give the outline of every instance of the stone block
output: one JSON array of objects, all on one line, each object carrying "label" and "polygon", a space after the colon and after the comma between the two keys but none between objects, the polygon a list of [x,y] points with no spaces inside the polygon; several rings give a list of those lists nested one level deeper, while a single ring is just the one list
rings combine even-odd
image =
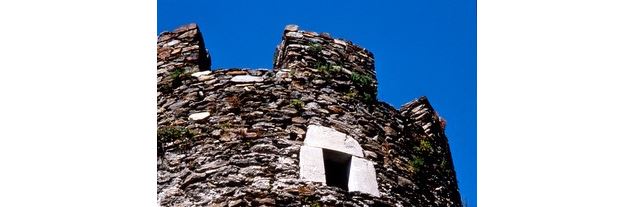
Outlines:
[{"label": "stone block", "polygon": [[309,125],[307,131],[306,136],[304,141],[304,145],[308,146],[321,148],[328,149],[336,151],[353,155],[353,156],[364,157],[362,148],[356,140],[349,136],[334,129],[326,127],[315,125]]},{"label": "stone block", "polygon": [[348,186],[348,190],[352,192],[356,191],[369,194],[374,196],[379,197],[378,185],[377,182],[375,169],[373,165],[370,161],[360,158],[352,157],[350,166],[350,170]]},{"label": "stone block", "polygon": [[291,25],[286,25],[284,31],[287,32],[297,32],[299,28],[299,26],[298,25],[290,24]]},{"label": "stone block", "polygon": [[326,183],[325,171],[323,157],[323,150],[319,148],[307,146],[302,146],[300,149],[300,179],[307,181]]},{"label": "stone block", "polygon": [[206,118],[210,116],[210,113],[208,112],[203,112],[199,113],[195,113],[190,115],[189,118],[191,120],[198,121]]},{"label": "stone block", "polygon": [[234,77],[230,80],[233,82],[244,83],[257,82],[261,82],[264,80],[263,77],[247,75],[239,75]]},{"label": "stone block", "polygon": [[208,75],[212,73],[213,72],[208,70],[206,71],[196,72],[191,74],[191,76],[198,78],[199,77]]}]

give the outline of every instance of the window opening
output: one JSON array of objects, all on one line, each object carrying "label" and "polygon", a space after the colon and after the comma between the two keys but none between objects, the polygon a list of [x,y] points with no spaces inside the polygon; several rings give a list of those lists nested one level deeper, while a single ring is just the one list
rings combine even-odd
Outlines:
[{"label": "window opening", "polygon": [[333,186],[348,190],[348,186],[349,174],[351,162],[351,155],[327,149],[323,149],[324,164],[326,181],[327,186]]}]

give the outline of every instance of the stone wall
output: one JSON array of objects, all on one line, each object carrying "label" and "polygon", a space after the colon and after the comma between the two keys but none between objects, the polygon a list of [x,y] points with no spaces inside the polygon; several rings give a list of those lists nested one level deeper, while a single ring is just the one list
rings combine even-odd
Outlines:
[{"label": "stone wall", "polygon": [[208,70],[211,65],[210,57],[206,49],[200,30],[196,24],[190,24],[178,28],[171,32],[164,32],[160,34],[157,43],[157,85],[160,91],[169,91],[169,88],[180,86],[180,75],[187,73],[196,72],[202,70]]},{"label": "stone wall", "polygon": [[415,180],[417,184],[425,187],[430,190],[422,192],[429,202],[433,203],[437,206],[445,206],[460,201],[460,195],[459,195],[453,163],[447,138],[444,132],[445,122],[434,110],[426,97],[421,97],[402,106],[400,112],[405,119],[406,126],[403,131],[405,136],[410,137],[416,141],[416,148],[414,154],[415,158],[421,161],[418,165],[415,175]]},{"label": "stone wall", "polygon": [[305,80],[317,74],[322,78],[326,78],[335,81],[353,81],[346,85],[352,92],[368,100],[375,99],[377,92],[377,84],[374,65],[374,55],[369,51],[356,45],[349,41],[330,37],[328,33],[319,33],[299,30],[298,25],[288,25],[285,29],[282,38],[282,42],[277,46],[274,58],[274,71],[285,69],[289,70],[296,80]]},{"label": "stone wall", "polygon": [[[169,33],[162,33],[158,38],[158,92],[157,185],[158,201],[161,206],[300,206],[461,206],[449,150],[440,122],[427,116],[421,119],[417,104],[410,104],[400,111],[375,99],[377,82],[375,77],[373,54],[347,41],[332,39],[328,35],[301,31],[294,25],[286,26],[282,42],[275,51],[274,70],[227,69],[209,71],[209,60],[196,25],[188,25]],[[324,126],[345,134],[355,140],[362,148],[364,158],[374,165],[379,192],[378,196],[359,192],[350,192],[341,188],[300,179],[300,151],[310,125]],[[445,159],[445,168],[452,169],[439,174],[427,165],[419,165],[412,161],[423,156],[437,156],[433,160]],[[430,143],[437,153],[424,154],[419,147],[422,139],[435,139]],[[426,109],[432,111],[428,102]],[[174,39],[180,42],[170,44]]]}]

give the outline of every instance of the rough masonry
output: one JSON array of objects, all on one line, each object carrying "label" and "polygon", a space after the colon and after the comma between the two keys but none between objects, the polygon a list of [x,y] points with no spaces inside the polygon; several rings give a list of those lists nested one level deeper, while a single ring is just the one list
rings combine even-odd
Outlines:
[{"label": "rough masonry", "polygon": [[295,24],[285,27],[281,42],[274,51],[273,70],[261,69],[211,69],[211,60],[197,25],[189,24],[170,32],[160,33],[157,42],[157,123],[157,199],[160,206],[461,206],[452,159],[444,129],[444,123],[424,96],[397,109],[376,99],[377,89],[373,53],[348,41],[335,38],[326,33],[302,31]]}]

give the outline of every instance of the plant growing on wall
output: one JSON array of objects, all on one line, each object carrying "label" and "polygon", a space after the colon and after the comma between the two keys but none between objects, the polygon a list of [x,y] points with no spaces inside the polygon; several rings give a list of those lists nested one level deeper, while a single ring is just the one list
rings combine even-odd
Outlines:
[{"label": "plant growing on wall", "polygon": [[174,80],[180,80],[181,75],[184,73],[184,69],[182,68],[178,68],[174,70],[170,73],[170,77]]},{"label": "plant growing on wall", "polygon": [[345,98],[350,100],[351,99],[355,99],[353,98],[357,97],[357,93],[351,89],[348,90],[350,91],[345,94]]},{"label": "plant growing on wall", "polygon": [[433,149],[429,141],[425,140],[426,139],[421,139],[420,142],[419,149],[427,152],[432,152]]},{"label": "plant growing on wall", "polygon": [[364,87],[370,86],[371,82],[372,84],[372,79],[370,76],[361,74],[354,72],[352,72],[350,77],[352,82],[361,86]]},{"label": "plant growing on wall", "polygon": [[183,127],[179,127],[169,126],[167,127],[161,127],[157,129],[157,149],[159,154],[163,153],[165,149],[164,149],[167,143],[178,142],[177,147],[181,148],[187,144],[195,134],[190,130]]},{"label": "plant growing on wall", "polygon": [[308,49],[307,47],[307,51],[311,54],[315,55],[319,54],[320,51],[321,53],[322,48],[323,48],[321,44],[317,43],[310,43]]},{"label": "plant growing on wall", "polygon": [[363,92],[362,99],[365,103],[373,103],[371,102],[375,101],[376,97],[373,95],[369,93],[365,92]]},{"label": "plant growing on wall", "polygon": [[355,84],[361,87],[363,91],[361,96],[362,100],[363,101],[367,103],[371,103],[376,100],[376,92],[369,92],[369,90],[373,81],[373,79],[369,76],[364,74],[360,74],[355,72],[352,72],[350,76],[351,81]]},{"label": "plant growing on wall", "polygon": [[333,73],[341,71],[340,66],[336,65],[333,65],[324,61],[320,61],[322,62],[318,62],[316,68],[318,71],[319,72],[327,75],[331,75]]},{"label": "plant growing on wall", "polygon": [[434,150],[431,142],[430,141],[425,139],[426,138],[421,138],[419,141],[418,145],[413,148],[414,150],[414,156],[413,160],[411,160],[410,164],[413,169],[415,173],[417,173],[425,167],[424,164],[425,157],[430,157],[434,152]]},{"label": "plant growing on wall", "polygon": [[424,165],[424,159],[422,157],[418,156],[414,156],[414,158],[409,162],[410,166],[415,173],[418,173]]},{"label": "plant growing on wall", "polygon": [[304,102],[299,99],[292,99],[290,102],[290,106],[294,107],[298,109],[303,108],[304,106]]},{"label": "plant growing on wall", "polygon": [[167,92],[182,85],[182,82],[186,76],[184,68],[176,68],[171,73],[170,71],[169,76],[165,77],[163,81],[160,82],[158,86],[158,90],[163,92]]}]

